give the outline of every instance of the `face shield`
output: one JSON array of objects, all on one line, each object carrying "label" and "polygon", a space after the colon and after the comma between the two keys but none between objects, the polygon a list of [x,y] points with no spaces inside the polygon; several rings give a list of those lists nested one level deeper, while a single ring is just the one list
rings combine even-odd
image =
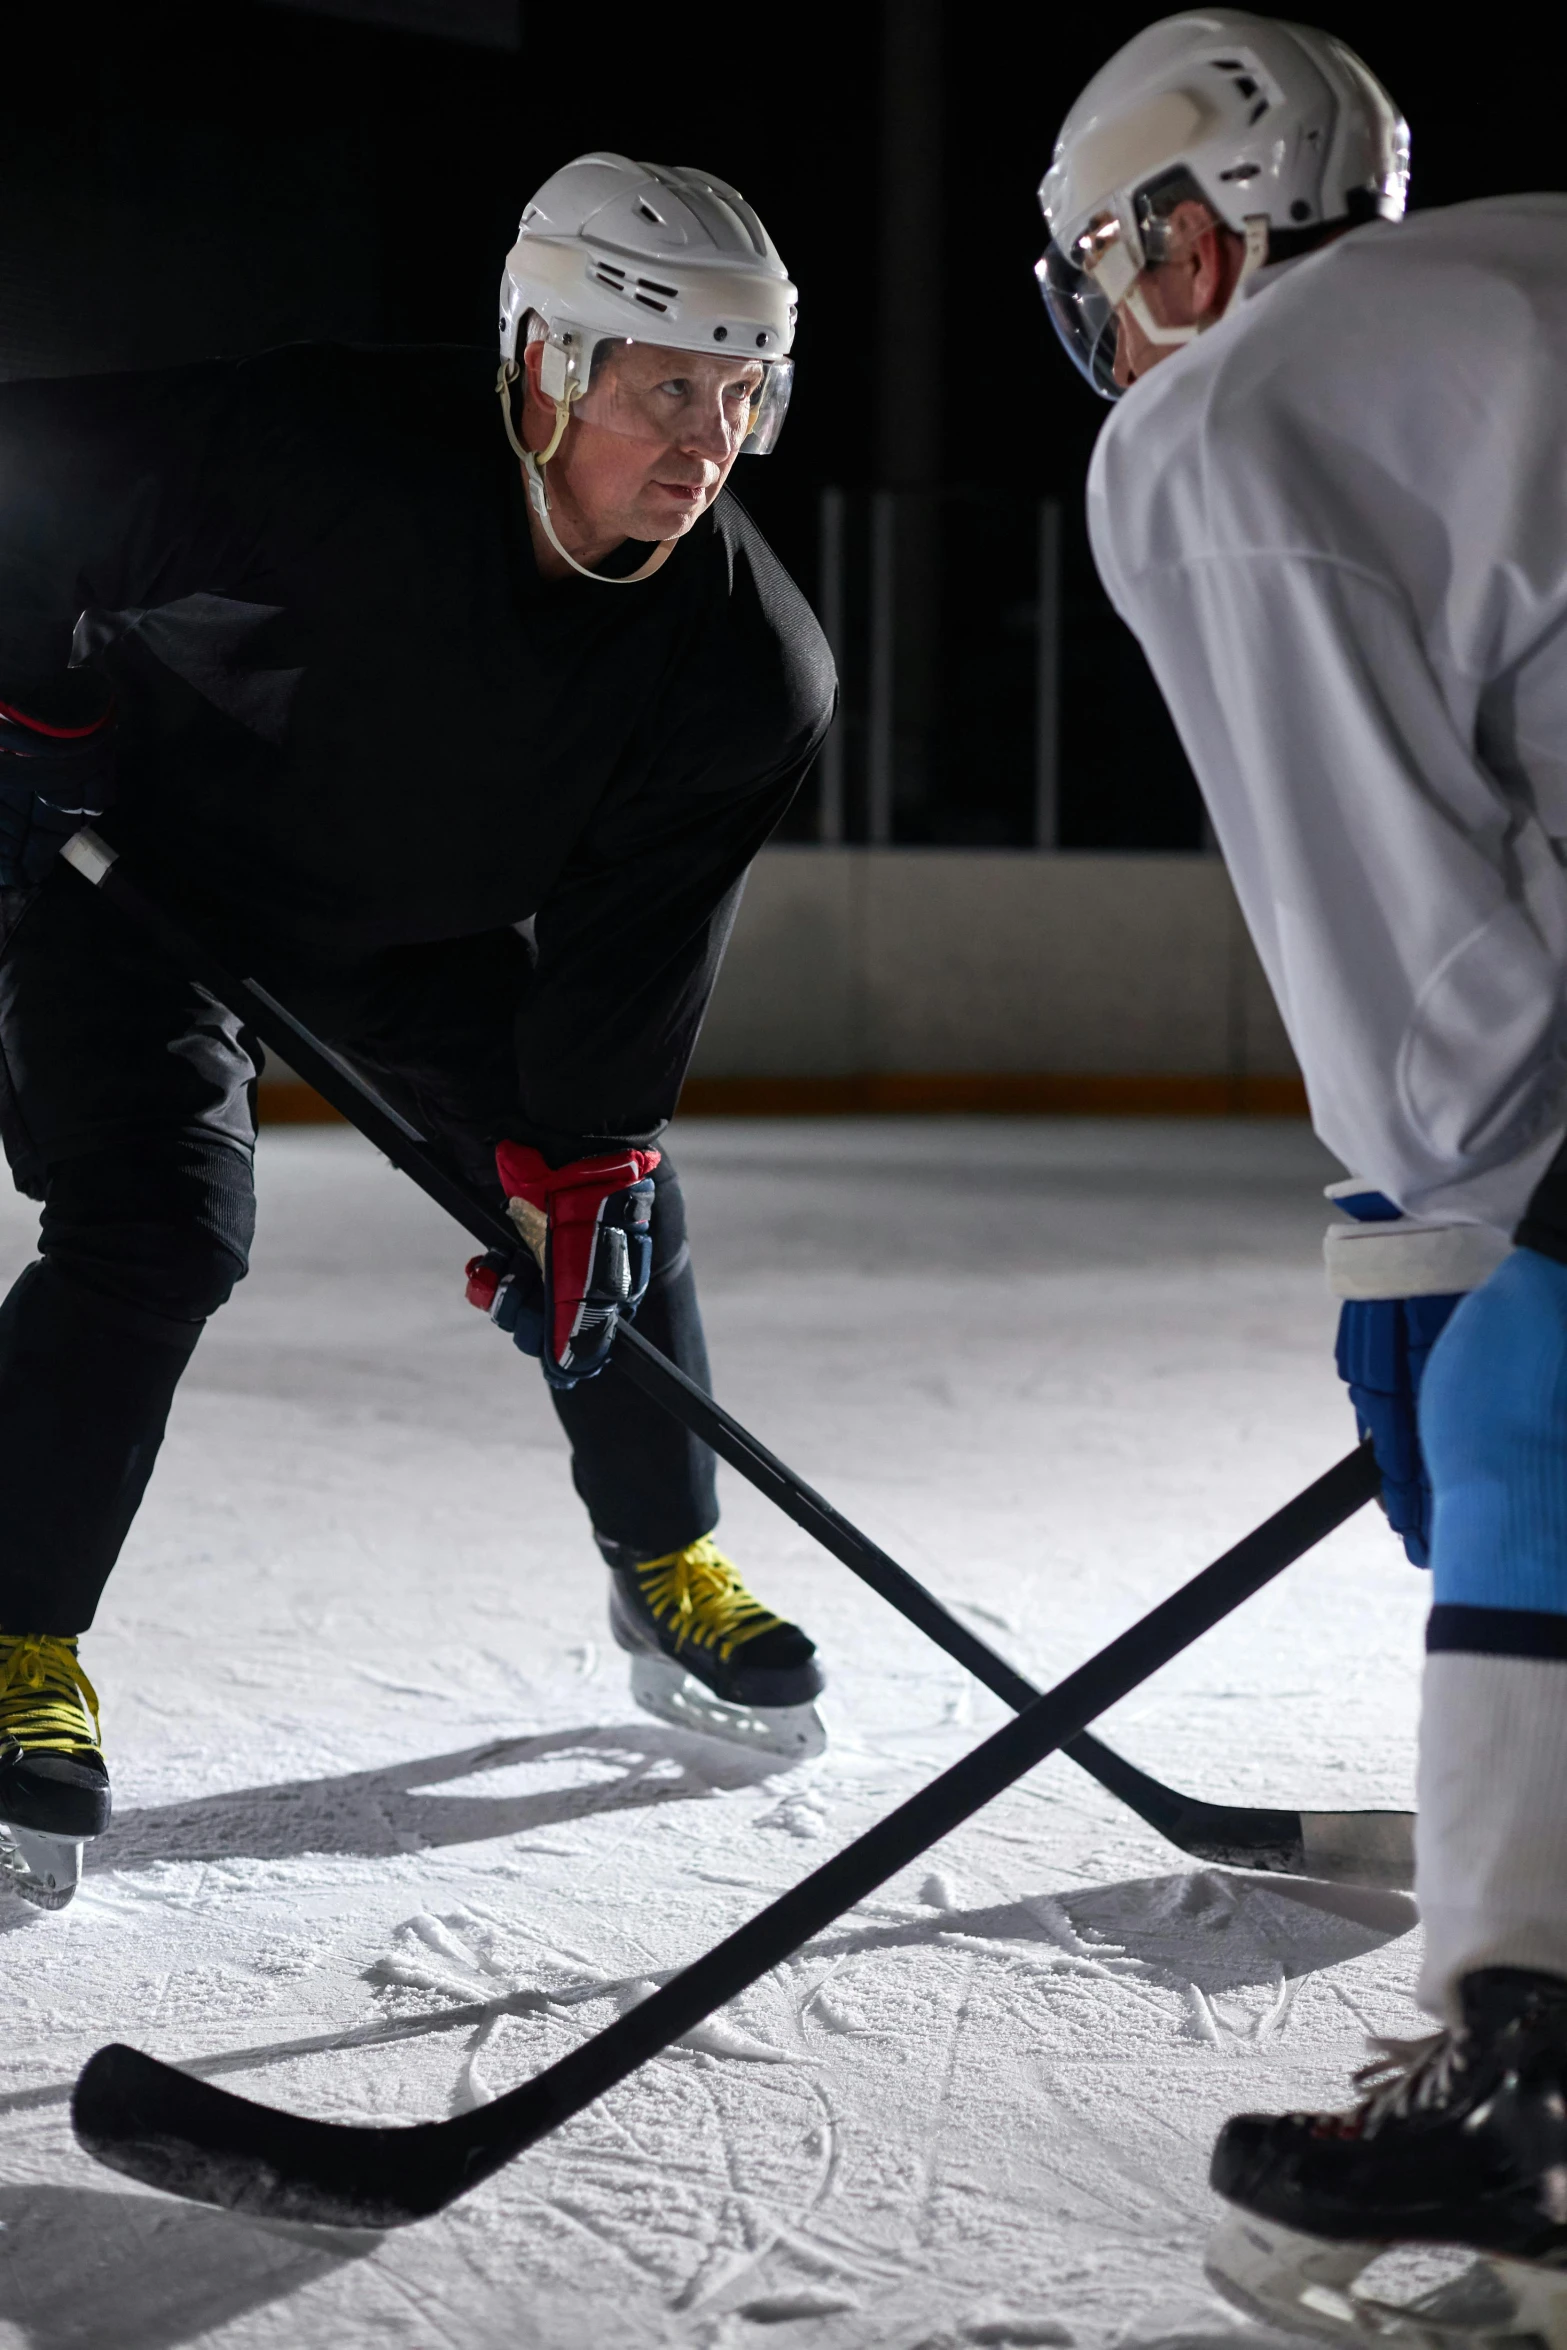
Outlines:
[{"label": "face shield", "polygon": [[[1142,339],[1156,348],[1171,349],[1193,341],[1212,320],[1171,326],[1152,315],[1141,280],[1146,269],[1182,259],[1192,250],[1193,232],[1175,233],[1171,217],[1181,205],[1197,204],[1209,225],[1220,225],[1200,186],[1179,167],[1138,192],[1127,209],[1120,203],[1099,212],[1064,245],[1055,237],[1035,272],[1052,323],[1074,364],[1100,396],[1116,401],[1125,389],[1114,380],[1122,310],[1132,314]],[[1225,309],[1245,281],[1267,259],[1269,232],[1266,216],[1246,220],[1244,258]]]},{"label": "face shield", "polygon": [[1136,228],[1113,210],[1100,213],[1064,247],[1054,238],[1034,271],[1051,323],[1070,359],[1097,394],[1112,402],[1122,395],[1114,375],[1118,338],[1117,308],[1133,290],[1144,265],[1143,244]]},{"label": "face shield", "polygon": [[[571,416],[588,425],[652,447],[678,447],[725,464],[737,454],[766,455],[776,443],[788,407],[793,371],[790,359],[689,351],[627,337],[597,338],[585,369],[579,359],[570,387]],[[578,348],[585,356],[585,338]]]}]

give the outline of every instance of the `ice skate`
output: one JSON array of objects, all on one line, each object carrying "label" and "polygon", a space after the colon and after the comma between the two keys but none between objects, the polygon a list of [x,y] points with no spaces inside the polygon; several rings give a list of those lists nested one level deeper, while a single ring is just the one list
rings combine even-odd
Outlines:
[{"label": "ice skate", "polygon": [[[1380,2059],[1356,2077],[1362,2100],[1347,2112],[1236,2117],[1226,2124],[1215,2147],[1210,2178],[1234,2208],[1210,2245],[1207,2273],[1221,2293],[1257,2320],[1327,2339],[1394,2343],[1428,2350],[1467,2342],[1494,2350],[1567,2350],[1567,1979],[1515,1968],[1492,1968],[1463,1979],[1463,2027],[1416,2043],[1387,2043]],[[1453,2281],[1404,2301],[1387,2298],[1363,2276],[1389,2249],[1446,2246],[1476,2254],[1478,2264]]]},{"label": "ice skate", "polygon": [[707,1535],[675,1552],[637,1561],[626,1546],[599,1541],[612,1571],[610,1622],[615,1641],[631,1657],[631,1688],[634,1701],[652,1716],[680,1728],[795,1761],[808,1760],[824,1751],[826,1735],[813,1701],[825,1684],[813,1644],[799,1628],[772,1615],[749,1592],[732,1564]]},{"label": "ice skate", "polygon": [[100,1741],[97,1697],[79,1662],[76,1639],[39,1634],[0,1634],[0,1883],[41,1908],[62,1909],[78,1889],[83,1841],[104,1832],[111,1815],[110,1784]]}]

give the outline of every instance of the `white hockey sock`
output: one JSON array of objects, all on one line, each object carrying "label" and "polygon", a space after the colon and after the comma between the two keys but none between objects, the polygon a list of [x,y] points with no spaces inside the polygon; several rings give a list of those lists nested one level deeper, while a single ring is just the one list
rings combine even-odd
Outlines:
[{"label": "white hockey sock", "polygon": [[1456,1985],[1462,1975],[1484,1966],[1509,1965],[1567,1974],[1567,1660],[1447,1651],[1426,1658],[1419,1744],[1416,1892],[1424,1924],[1425,1955],[1417,1993],[1422,2006],[1449,2024],[1457,2021]]}]

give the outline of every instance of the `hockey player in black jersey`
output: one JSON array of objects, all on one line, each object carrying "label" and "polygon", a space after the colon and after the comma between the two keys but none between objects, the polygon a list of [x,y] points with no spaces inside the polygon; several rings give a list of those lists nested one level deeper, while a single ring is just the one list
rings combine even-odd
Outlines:
[{"label": "hockey player in black jersey", "polygon": [[819,1741],[813,1644],[754,1600],[716,1544],[712,1456],[602,1367],[621,1311],[699,1381],[707,1371],[678,1180],[656,1145],[676,1101],[747,867],[788,804],[831,718],[829,653],[804,601],[724,485],[736,455],[772,446],[788,399],[795,291],[756,214],[722,182],[593,154],[558,171],[527,208],[502,281],[501,376],[481,351],[312,347],[140,376],[12,385],[0,394],[0,1129],[18,1187],[42,1202],[40,1252],[0,1307],[0,1818],[19,1890],[55,1903],[73,1890],[80,1847],[110,1816],[96,1699],[77,1651],[147,1484],[177,1384],[205,1322],[243,1274],[253,1226],[254,1059],[244,1030],[56,861],[86,814],[186,919],[294,1006],[478,1183],[516,1203],[544,1269],[535,1294],[477,1261],[468,1293],[542,1360],[612,1586],[612,1626],[649,1708],[801,1753]]}]

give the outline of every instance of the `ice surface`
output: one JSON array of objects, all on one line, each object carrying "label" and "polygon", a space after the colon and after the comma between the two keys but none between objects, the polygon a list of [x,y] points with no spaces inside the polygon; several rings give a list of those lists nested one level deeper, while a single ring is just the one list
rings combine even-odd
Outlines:
[{"label": "ice surface", "polygon": [[[104,1698],[120,1816],[63,1916],[0,1903],[7,2022],[0,2089],[0,2343],[4,2350],[361,2350],[743,2350],[959,2350],[972,2342],[1215,2350],[1238,2333],[1201,2281],[1207,2146],[1228,2111],[1338,2098],[1366,2030],[1411,2030],[1408,1902],[1195,1868],[1057,1759],[696,2035],[437,2221],[366,2246],[274,2232],[139,2193],[73,2149],[64,2100],[82,2058],[109,2037],[200,2065],[239,2090],[336,2118],[411,2120],[466,2109],[572,2047],[969,1746],[1003,1710],[762,1501],[726,1477],[725,1535],[763,1596],[808,1625],[829,1661],[831,1750],[810,1769],[773,1770],[635,1715],[602,1621],[603,1581],[538,1376],[461,1299],[465,1239],[345,1131],[267,1134],[255,1271],[196,1354],[151,1496],[85,1653]],[[1294,1127],[955,1121],[688,1124],[673,1140],[686,1178],[720,1395],[757,1432],[1040,1682],[1056,1677],[1348,1449],[1318,1259],[1324,1155]],[[1408,1804],[1423,1582],[1368,1512],[1101,1725],[1138,1761],[1199,1794],[1318,1808]],[[0,1209],[6,1277],[34,1245],[29,1205]]]}]

